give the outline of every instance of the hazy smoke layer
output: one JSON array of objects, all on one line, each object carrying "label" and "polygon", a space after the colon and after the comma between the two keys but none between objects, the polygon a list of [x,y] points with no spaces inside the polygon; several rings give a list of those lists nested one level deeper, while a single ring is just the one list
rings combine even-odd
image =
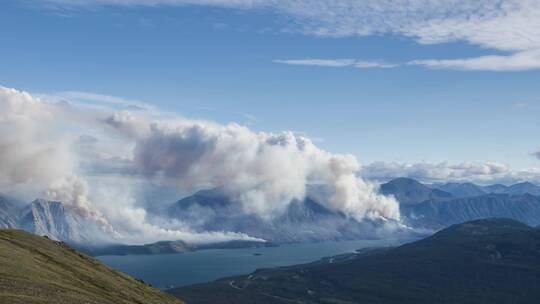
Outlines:
[{"label": "hazy smoke layer", "polygon": [[399,219],[399,209],[395,200],[377,194],[372,185],[356,177],[360,166],[354,156],[329,153],[318,148],[307,138],[287,132],[277,134],[257,133],[237,124],[220,125],[212,122],[196,121],[154,111],[115,111],[103,105],[97,106],[55,100],[51,98],[38,99],[27,93],[0,87],[0,191],[17,191],[60,201],[87,218],[94,220],[112,239],[143,242],[159,239],[179,239],[208,242],[213,240],[250,239],[247,235],[227,232],[196,233],[181,223],[171,223],[163,220],[149,219],[145,206],[134,189],[141,190],[140,179],[147,183],[172,186],[189,191],[210,187],[220,187],[240,204],[245,212],[269,219],[283,211],[292,199],[304,199],[307,183],[324,183],[330,189],[320,201],[328,207],[360,220],[366,217],[375,218]]}]

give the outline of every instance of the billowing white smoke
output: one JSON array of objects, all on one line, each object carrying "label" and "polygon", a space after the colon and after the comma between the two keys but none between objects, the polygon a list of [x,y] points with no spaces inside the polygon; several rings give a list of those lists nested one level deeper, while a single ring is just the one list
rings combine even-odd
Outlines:
[{"label": "billowing white smoke", "polygon": [[108,124],[130,136],[136,143],[134,158],[135,165],[149,178],[162,180],[185,189],[201,187],[220,187],[243,204],[244,211],[268,218],[281,211],[294,199],[304,199],[307,183],[323,183],[331,186],[333,191],[322,203],[334,210],[339,210],[360,220],[367,216],[394,219],[399,219],[399,209],[395,200],[377,194],[373,186],[357,178],[359,165],[355,157],[351,155],[332,154],[316,147],[309,139],[287,132],[276,134],[252,132],[245,127],[236,124],[220,125],[208,122],[179,119],[172,121],[150,121],[132,113],[116,113],[106,120]]},{"label": "billowing white smoke", "polygon": [[92,220],[99,225],[101,229],[114,237],[120,236],[118,234],[102,213],[89,199],[89,191],[87,182],[79,177],[75,176],[67,176],[63,178],[55,181],[46,189],[44,194],[48,199],[62,202],[72,208],[86,219]]},{"label": "billowing white smoke", "polygon": [[[8,192],[28,200],[41,196],[51,200],[60,201],[67,207],[97,224],[98,228],[108,237],[108,241],[124,241],[134,243],[150,242],[160,239],[180,239],[195,242],[225,241],[235,239],[254,240],[244,234],[223,232],[203,233],[192,232],[187,228],[182,230],[161,228],[147,222],[145,210],[137,207],[126,189],[120,189],[115,197],[105,183],[95,183],[89,187],[85,176],[80,172],[79,163],[85,155],[81,155],[72,147],[73,139],[80,139],[80,134],[72,134],[73,130],[80,132],[89,128],[96,128],[99,115],[87,109],[78,109],[64,103],[51,103],[35,98],[27,93],[0,86],[0,192]],[[96,240],[103,240],[103,236],[96,236]],[[107,147],[113,150],[122,150],[114,147]],[[97,161],[95,158],[85,161]]]},{"label": "billowing white smoke", "polygon": [[86,183],[83,179],[73,175],[76,169],[77,158],[71,150],[68,142],[56,128],[57,119],[59,113],[56,105],[40,101],[27,93],[8,88],[0,87],[0,191],[15,192],[24,196],[36,196],[43,195],[48,199],[61,201],[74,210],[87,218],[93,219],[102,227],[112,232],[111,227],[103,216],[88,200],[88,191]]},{"label": "billowing white smoke", "polygon": [[141,179],[157,184],[174,186],[179,189],[190,190],[212,187],[220,187],[239,203],[245,212],[269,219],[283,211],[292,200],[305,198],[307,184],[325,184],[330,189],[320,201],[329,208],[341,211],[356,219],[373,218],[399,219],[399,209],[395,200],[377,194],[374,186],[356,177],[360,166],[354,156],[331,154],[316,147],[309,139],[287,132],[277,134],[252,132],[245,127],[235,124],[221,125],[204,121],[196,121],[140,111],[115,113],[103,107],[90,107],[62,102],[40,100],[26,93],[0,87],[0,191],[18,191],[33,196],[41,196],[62,202],[85,217],[94,221],[113,239],[129,242],[147,242],[162,239],[180,239],[199,242],[222,241],[234,239],[253,239],[243,234],[224,232],[201,233],[193,231],[182,223],[149,218],[144,205],[136,199],[139,195],[133,191],[142,187],[132,182]]},{"label": "billowing white smoke", "polygon": [[47,187],[50,182],[62,178],[68,173],[72,172],[74,168],[74,160],[65,142],[61,141],[53,130],[54,115],[51,106],[33,98],[29,94],[0,86],[0,191],[12,190],[17,186],[24,188],[29,186],[33,189]]}]

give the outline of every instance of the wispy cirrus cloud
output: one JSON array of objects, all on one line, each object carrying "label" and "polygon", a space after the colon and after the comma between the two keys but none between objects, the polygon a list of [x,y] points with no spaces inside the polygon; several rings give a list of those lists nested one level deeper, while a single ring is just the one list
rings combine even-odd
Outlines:
[{"label": "wispy cirrus cloud", "polygon": [[[49,4],[68,7],[105,6],[212,6],[246,10],[265,10],[275,13],[277,17],[289,19],[294,22],[287,22],[287,30],[313,36],[326,37],[347,37],[389,34],[407,37],[415,40],[421,44],[436,44],[460,41],[488,49],[508,52],[507,55],[490,55],[473,58],[434,58],[413,60],[409,64],[433,68],[468,71],[475,70],[498,71],[517,71],[539,69],[540,35],[540,0],[486,0],[482,1],[454,0],[440,1],[418,0],[399,1],[389,0],[203,0],[45,0]],[[329,66],[384,67],[379,64],[368,62],[355,62],[349,59],[336,60],[280,60],[281,63]]]},{"label": "wispy cirrus cloud", "polygon": [[274,60],[273,62],[283,64],[328,67],[344,67],[367,68],[394,68],[402,66],[418,66],[433,69],[445,69],[463,71],[523,71],[540,69],[540,50],[519,52],[508,55],[492,55],[469,58],[447,59],[421,59],[413,60],[403,63],[388,63],[381,61],[370,61],[351,59],[303,59],[281,60]]},{"label": "wispy cirrus cloud", "polygon": [[353,36],[365,36],[386,33],[393,33],[415,38],[421,43],[430,44],[462,40],[489,48],[511,51],[540,48],[540,29],[539,24],[540,2],[533,0],[490,0],[480,1],[458,0],[437,1],[421,0],[398,1],[392,0],[228,0],[45,0],[49,3],[66,6],[182,6],[190,5],[213,6],[247,9],[265,9],[277,12],[295,20],[295,30],[309,35],[338,37]]},{"label": "wispy cirrus cloud", "polygon": [[387,63],[380,61],[371,61],[351,59],[299,59],[283,60],[279,59],[272,62],[291,65],[319,66],[322,67],[344,67],[367,68],[393,68],[398,66],[397,64],[393,64]]},{"label": "wispy cirrus cloud", "polygon": [[109,107],[114,107],[122,109],[135,110],[153,110],[157,109],[153,105],[137,100],[128,99],[115,96],[79,91],[65,91],[61,92],[42,94],[33,94],[39,97],[58,102],[67,101],[73,103],[101,105],[105,105]]},{"label": "wispy cirrus cloud", "polygon": [[416,65],[434,69],[448,69],[470,71],[520,71],[540,69],[540,49],[528,51],[519,52],[509,55],[498,55],[482,56],[473,58],[455,59],[429,59],[415,60],[407,63],[409,65]]}]

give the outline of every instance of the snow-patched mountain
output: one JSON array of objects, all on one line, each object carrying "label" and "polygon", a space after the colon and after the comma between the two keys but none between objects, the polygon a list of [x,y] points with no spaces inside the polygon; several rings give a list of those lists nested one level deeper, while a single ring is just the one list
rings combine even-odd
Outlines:
[{"label": "snow-patched mountain", "polygon": [[[375,220],[368,220],[358,221],[340,212],[331,210],[309,197],[302,200],[293,200],[284,211],[273,217],[265,219],[253,214],[247,214],[241,210],[241,205],[233,201],[218,189],[200,191],[173,204],[166,212],[167,216],[189,224],[190,227],[198,231],[231,231],[244,233],[254,237],[261,238],[276,243],[306,242],[330,240],[338,240],[379,237],[389,233],[388,227],[389,223]],[[394,229],[393,233],[398,233]]]},{"label": "snow-patched mountain", "polygon": [[46,235],[51,239],[67,241],[78,243],[89,241],[88,233],[89,227],[89,222],[71,208],[67,207],[62,203],[57,201],[50,201],[42,199],[37,199],[24,209],[19,220],[19,227],[25,230],[38,235]]},{"label": "snow-patched mountain", "polygon": [[16,201],[8,196],[0,195],[0,229],[9,229],[16,228],[17,224],[18,216],[17,217],[19,207]]},{"label": "snow-patched mountain", "polygon": [[38,235],[47,236],[52,239],[66,242],[74,244],[95,242],[100,234],[100,230],[94,221],[86,218],[73,208],[57,201],[52,201],[41,199],[37,199],[29,204],[22,203],[8,197],[0,195],[0,229],[21,229]]}]

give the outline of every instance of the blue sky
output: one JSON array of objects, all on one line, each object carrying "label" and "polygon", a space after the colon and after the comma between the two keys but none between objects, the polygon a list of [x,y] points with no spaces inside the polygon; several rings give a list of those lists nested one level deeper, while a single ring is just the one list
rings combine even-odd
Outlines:
[{"label": "blue sky", "polygon": [[[10,1],[0,9],[0,85],[40,93],[53,94],[68,91],[88,92],[148,102],[166,111],[177,112],[188,117],[245,124],[257,131],[292,130],[312,137],[318,146],[335,153],[354,153],[363,164],[378,161],[406,163],[451,163],[492,161],[508,164],[517,169],[538,166],[538,159],[531,155],[540,146],[538,117],[540,110],[538,56],[526,55],[537,50],[537,32],[521,31],[522,27],[535,27],[527,19],[511,28],[532,42],[520,43],[509,34],[501,32],[499,41],[489,33],[482,37],[445,28],[440,32],[452,32],[452,38],[426,37],[416,27],[413,33],[396,31],[393,27],[377,32],[370,28],[351,34],[349,28],[366,26],[357,20],[342,28],[343,23],[322,15],[323,21],[317,20],[317,10],[304,16],[305,10],[301,0],[298,7],[259,7],[255,4],[238,5],[220,1],[206,1],[209,5],[189,5],[188,1],[161,1],[163,5],[148,6],[148,1],[102,1],[81,1],[75,6],[65,1],[45,1],[40,6],[30,1]],[[321,66],[312,59],[322,59],[332,61],[347,59],[376,64],[397,64],[390,68],[356,68],[352,62],[340,67]],[[411,64],[415,60],[451,60],[489,56],[499,56],[479,65],[474,62],[438,62]],[[309,28],[313,23],[318,28],[342,29],[341,33],[321,34]],[[526,54],[516,67],[511,58],[515,54]],[[483,25],[471,24],[470,32],[478,31]],[[351,13],[343,20],[366,17]],[[302,60],[302,64],[285,64],[291,60]]]}]

